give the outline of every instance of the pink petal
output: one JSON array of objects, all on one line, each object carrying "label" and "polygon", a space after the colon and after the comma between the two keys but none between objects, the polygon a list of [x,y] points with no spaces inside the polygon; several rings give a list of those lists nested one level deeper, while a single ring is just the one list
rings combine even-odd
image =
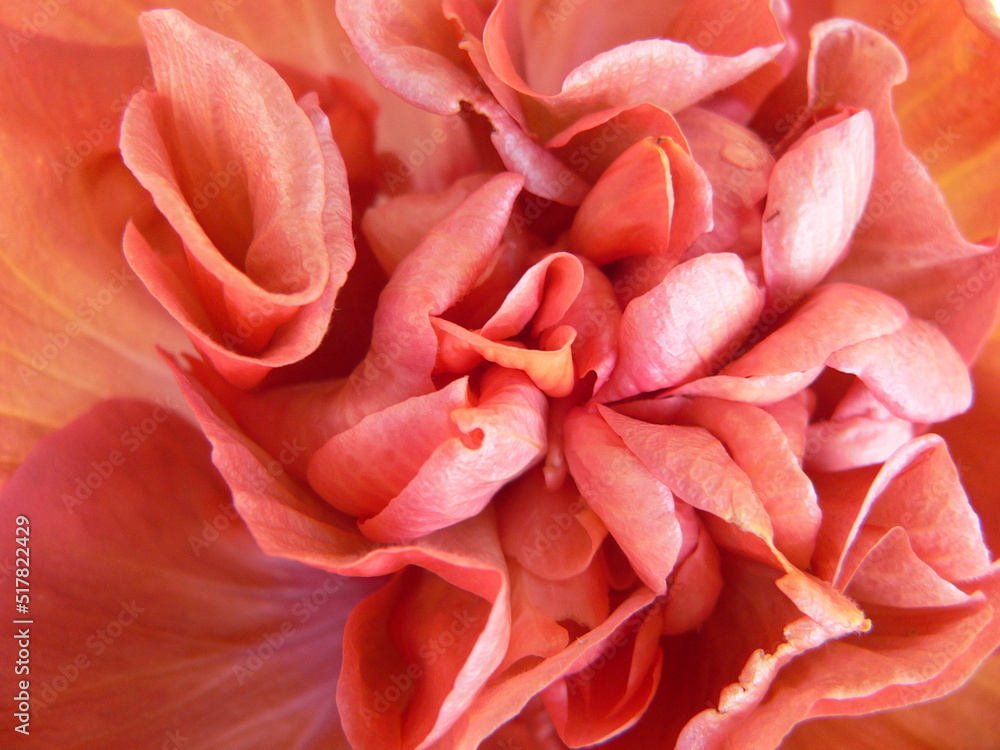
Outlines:
[{"label": "pink petal", "polygon": [[803,471],[783,432],[775,419],[758,407],[712,399],[693,399],[682,410],[677,423],[704,427],[723,443],[735,462],[748,476],[754,489],[770,518],[774,531],[774,545],[785,554],[792,563],[803,569],[807,569],[820,525],[820,512],[811,482]]},{"label": "pink petal", "polygon": [[436,225],[415,250],[402,261],[381,296],[375,318],[371,347],[365,360],[352,372],[346,408],[357,415],[352,421],[413,396],[434,391],[431,376],[437,358],[438,340],[429,317],[442,315],[471,290],[501,252],[500,242],[515,199],[521,188],[521,178],[504,173],[491,179]]},{"label": "pink petal", "polygon": [[725,353],[744,338],[756,320],[763,304],[763,292],[751,281],[739,257],[729,254],[709,254],[688,261],[671,270],[655,288],[629,303],[622,317],[618,366],[601,394],[601,399],[609,401],[670,387],[709,373],[718,368]]},{"label": "pink petal", "polygon": [[966,14],[981,30],[995,38],[1000,40],[1000,10],[994,0],[961,0]]},{"label": "pink petal", "polygon": [[575,204],[581,200],[586,186],[580,178],[524,133],[515,121],[465,69],[464,54],[456,46],[452,20],[446,19],[439,0],[425,0],[405,5],[384,0],[353,0],[337,4],[337,15],[357,53],[380,83],[410,103],[440,115],[457,114],[463,102],[468,102],[475,111],[486,116],[494,127],[493,143],[507,168],[525,175],[527,189],[542,197]]},{"label": "pink petal", "polygon": [[537,468],[503,487],[495,501],[501,544],[506,555],[514,559],[529,572],[542,578],[559,581],[580,574],[589,566],[608,531],[599,517],[584,500],[572,482],[566,482],[556,490],[547,488],[541,468]]},{"label": "pink petal", "polygon": [[845,113],[828,118],[813,127],[788,151],[778,160],[771,177],[764,214],[762,255],[765,277],[771,294],[785,296],[795,301],[819,282],[847,253],[850,241],[868,198],[874,167],[874,130],[870,113],[864,111],[851,115]]},{"label": "pink petal", "polygon": [[704,429],[695,427],[650,424],[619,415],[610,409],[598,406],[601,416],[651,474],[687,503],[770,543],[773,536],[772,524],[764,507],[754,491],[749,477],[738,467],[720,442]]},{"label": "pink petal", "polygon": [[[509,0],[499,0],[483,30],[483,44],[492,71],[503,85],[542,105],[531,126],[544,137],[554,134],[585,113],[648,102],[673,113],[738,80],[776,55],[784,39],[767,3],[755,2],[738,12],[716,5],[683,6],[669,17],[654,19],[650,28],[649,10],[623,15],[620,8],[611,14],[606,6],[566,13],[556,4],[547,2],[521,5],[522,17]],[[729,13],[730,20],[716,36],[704,28],[721,13]],[[572,50],[552,44],[553,40],[574,42]],[[581,22],[590,27],[584,32],[572,28]],[[543,17],[546,11],[554,14],[559,24]],[[699,33],[708,38],[703,46]],[[496,95],[503,101],[503,91]]]},{"label": "pink petal", "polygon": [[647,103],[641,103],[634,106],[605,110],[581,117],[567,128],[554,136],[546,143],[546,147],[554,151],[560,158],[588,181],[595,182],[617,158],[636,143],[647,138],[670,137],[685,150],[689,150],[686,138],[674,117],[663,109]]},{"label": "pink petal", "polygon": [[408,541],[477,514],[501,486],[526,470],[545,450],[545,400],[522,374],[497,368],[484,375],[479,403],[473,407],[464,378],[429,396],[417,397],[367,417],[349,430],[333,437],[310,459],[309,482],[333,506],[357,516],[363,533],[374,541]]},{"label": "pink petal", "polygon": [[[653,602],[653,595],[647,590],[643,589],[634,593],[618,606],[605,621],[589,632],[585,638],[574,640],[559,653],[521,671],[508,671],[499,679],[494,681],[479,693],[469,710],[453,727],[446,739],[446,746],[458,748],[476,747],[499,726],[518,715],[531,699],[546,687],[567,675],[572,674],[595,662],[609,648],[608,643],[618,629],[635,615],[635,623],[642,623],[653,614],[640,612]],[[628,629],[635,627],[630,622]]]},{"label": "pink petal", "polygon": [[972,388],[969,373],[959,354],[934,324],[911,319],[905,326],[887,335],[863,341],[838,351],[828,361],[829,367],[857,375],[890,412],[901,418],[916,422],[932,423],[945,420],[968,409],[972,401]]},{"label": "pink petal", "polygon": [[487,180],[485,175],[470,175],[452,184],[443,194],[409,193],[395,197],[379,205],[372,206],[365,214],[362,221],[362,228],[381,267],[387,276],[391,277],[399,263],[416,248],[433,227],[455,209]]},{"label": "pink petal", "polygon": [[698,107],[691,107],[678,114],[678,120],[690,145],[691,155],[707,176],[711,186],[713,218],[711,231],[696,239],[692,250],[695,254],[730,251],[738,238],[744,223],[754,211],[759,211],[757,205],[767,193],[769,176],[774,165],[774,160],[767,146],[751,131],[722,116]]},{"label": "pink petal", "polygon": [[964,240],[941,193],[917,156],[907,150],[892,108],[892,87],[905,80],[906,64],[898,50],[878,32],[851,21],[838,19],[815,26],[809,68],[810,102],[815,103],[822,97],[823,105],[870,109],[875,125],[875,170],[869,202],[861,219],[849,255],[837,272],[837,277],[886,290],[901,299],[915,316],[936,320],[967,362],[975,356],[987,333],[1000,295],[1000,284],[987,284],[986,293],[954,305],[955,285],[977,274],[991,248]]},{"label": "pink petal", "polygon": [[309,476],[311,486],[325,499],[339,509],[349,514],[366,518],[380,513],[392,498],[400,493],[431,457],[440,444],[452,439],[472,439],[459,430],[452,415],[456,410],[470,408],[473,402],[467,379],[462,378],[431,394],[412,398],[368,416],[349,429],[334,436],[317,450],[310,461]]},{"label": "pink petal", "polygon": [[371,586],[262,553],[249,535],[209,459],[208,445],[197,430],[164,406],[140,401],[105,401],[73,423],[43,440],[0,495],[5,527],[13,530],[19,514],[30,519],[30,618],[36,624],[3,627],[8,641],[19,626],[31,630],[32,743],[44,746],[157,747],[170,736],[234,745],[318,742],[328,747],[345,746],[333,693],[341,664],[340,645],[345,614]]},{"label": "pink petal", "polygon": [[[142,92],[131,101],[123,125],[121,145],[125,162],[149,191],[171,229],[151,223],[126,232],[125,249],[135,270],[164,305],[177,317],[199,348],[235,385],[253,386],[272,368],[298,361],[315,349],[324,335],[337,293],[354,261],[345,170],[329,131],[329,123],[312,98],[298,107],[276,72],[239,44],[194,25],[178,12],[166,11],[144,15],[143,26],[158,87],[156,93]],[[205,82],[204,72],[210,69],[215,77],[223,76],[231,104],[226,118],[210,118],[210,100],[218,90]],[[294,212],[286,198],[295,195]]]},{"label": "pink petal", "polygon": [[500,672],[524,658],[539,657],[548,658],[556,655],[568,645],[571,639],[570,628],[583,628],[590,630],[598,627],[610,614],[607,570],[602,556],[597,556],[592,564],[574,575],[559,581],[553,581],[536,575],[514,563],[510,564],[512,621],[511,641]]},{"label": "pink petal", "polygon": [[664,606],[662,632],[666,636],[678,635],[701,626],[715,608],[724,584],[720,569],[720,555],[709,534],[688,506],[697,535],[693,549],[678,566],[672,577]]},{"label": "pink petal", "polygon": [[829,420],[815,421],[809,425],[805,459],[809,467],[825,471],[839,471],[882,463],[914,436],[914,425],[909,421],[893,415],[859,379],[849,389],[846,395],[837,405]]},{"label": "pink petal", "polygon": [[653,610],[634,617],[619,627],[611,637],[606,651],[598,653],[590,663],[585,664],[580,672],[550,686],[542,694],[543,701],[562,740],[572,748],[596,744],[624,731],[639,721],[654,696],[660,681],[662,665],[662,651],[659,645],[660,615]]},{"label": "pink petal", "polygon": [[722,369],[719,375],[704,378],[677,389],[678,393],[686,395],[704,395],[758,403],[778,401],[789,397],[812,382],[833,353],[848,346],[893,332],[903,326],[907,319],[906,311],[899,302],[881,293],[862,287],[839,284],[818,287],[777,330],[741,357]]},{"label": "pink petal", "polygon": [[576,409],[567,418],[565,432],[566,458],[570,471],[582,497],[599,517],[622,549],[640,579],[657,594],[666,592],[666,579],[674,567],[681,545],[681,528],[677,521],[672,492],[651,474],[630,451],[600,415]]},{"label": "pink petal", "polygon": [[[400,628],[399,617],[389,612],[398,600],[399,582],[374,596],[351,621],[345,651],[350,669],[340,677],[337,701],[343,713],[346,732],[352,746],[366,746],[373,736],[378,747],[409,748],[428,746],[453,723],[463,718],[472,700],[504,657],[510,636],[509,584],[493,516],[489,511],[411,544],[387,546],[369,541],[357,529],[355,524],[285,473],[281,464],[242,434],[217,402],[183,372],[176,370],[187,398],[213,448],[213,460],[232,490],[234,502],[260,545],[269,553],[301,561],[338,574],[357,576],[380,576],[414,566],[404,573],[434,586],[445,595],[480,609],[479,599],[490,604],[484,623],[475,625],[475,641],[465,659],[430,664],[430,657],[420,663],[424,675],[433,675],[427,686],[417,681],[402,689],[392,678],[402,679],[397,671],[386,672],[400,652],[371,650],[365,644],[380,637],[376,626],[364,627],[365,622]],[[409,697],[391,702],[388,710],[382,701],[392,686]],[[422,702],[419,716],[408,713],[409,698],[416,693]],[[412,727],[404,745],[399,733],[401,726]],[[436,637],[444,635],[437,622],[429,625]],[[418,661],[419,652],[403,667]]]}]

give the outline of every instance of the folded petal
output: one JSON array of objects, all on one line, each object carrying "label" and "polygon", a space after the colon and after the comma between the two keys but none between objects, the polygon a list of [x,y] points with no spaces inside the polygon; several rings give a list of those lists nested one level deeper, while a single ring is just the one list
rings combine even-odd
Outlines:
[{"label": "folded petal", "polygon": [[[958,228],[946,201],[921,160],[906,148],[893,107],[893,88],[906,78],[906,64],[898,49],[882,35],[853,21],[838,19],[818,24],[812,32],[813,44],[809,66],[810,104],[815,107],[851,107],[870,110],[875,126],[875,169],[869,201],[857,228],[850,252],[836,272],[836,278],[864,284],[887,291],[906,303],[913,315],[936,320],[967,362],[974,358],[987,335],[1000,298],[1000,285],[987,285],[985,292],[957,306],[952,299],[958,282],[974,275],[992,247],[967,241]],[[994,237],[978,235],[973,239],[994,242]],[[928,39],[937,39],[937,31],[931,30]]]},{"label": "folded petal", "polygon": [[550,580],[559,581],[582,573],[591,563],[607,533],[601,519],[585,501],[572,482],[565,482],[557,489],[547,488],[542,468],[538,467],[505,486],[495,500],[500,540],[505,553],[534,575]]},{"label": "folded petal", "polygon": [[12,636],[11,626],[31,629],[32,741],[48,746],[144,747],[161,745],[167,732],[205,744],[251,745],[255,743],[318,742],[328,747],[345,747],[333,693],[341,664],[340,645],[346,612],[372,587],[263,553],[249,535],[209,458],[209,447],[197,430],[166,407],[146,401],[105,401],[72,424],[44,439],[11,479],[0,499],[5,525],[12,529],[20,516],[31,558],[29,618],[35,625],[4,626],[5,639]]},{"label": "folded petal", "polygon": [[762,256],[765,279],[772,294],[783,295],[795,300],[818,283],[847,253],[850,241],[868,198],[874,167],[874,130],[870,113],[864,111],[851,115],[836,115],[815,125],[778,160],[772,173],[764,213]]},{"label": "folded petal", "polygon": [[833,354],[828,361],[829,367],[857,375],[888,410],[896,416],[915,422],[931,423],[945,420],[968,409],[972,401],[972,386],[968,371],[960,356],[938,327],[930,323],[912,319],[900,329],[884,336],[866,340],[840,350]]},{"label": "folded petal", "polygon": [[623,313],[620,338],[619,362],[608,384],[601,393],[601,398],[608,401],[665,388],[711,373],[723,363],[725,353],[743,340],[757,319],[763,304],[763,293],[752,280],[737,256],[725,253],[700,256],[675,267],[653,289],[630,302]]},{"label": "folded petal", "polygon": [[650,589],[659,594],[666,592],[666,580],[673,569],[681,548],[681,528],[676,517],[673,495],[666,485],[657,480],[629,450],[618,436],[600,415],[582,410],[576,410],[568,416],[565,431],[566,461],[582,497],[600,518],[619,545],[638,576]]},{"label": "folded petal", "polygon": [[731,250],[749,216],[758,210],[757,205],[767,193],[769,176],[774,165],[774,159],[765,143],[753,132],[725,117],[700,107],[690,107],[678,115],[678,121],[690,145],[691,155],[710,181],[713,213],[712,230],[696,239],[692,251],[697,254],[708,252],[722,252]]},{"label": "folded petal", "polygon": [[[341,675],[337,695],[350,745],[411,749],[430,745],[464,715],[471,702],[504,657],[510,636],[510,605],[508,576],[496,531],[495,519],[489,510],[441,532],[424,537],[411,544],[388,546],[370,541],[359,532],[355,523],[287,474],[282,465],[242,433],[217,401],[183,371],[175,369],[187,398],[213,448],[213,460],[233,493],[233,500],[262,549],[342,575],[369,577],[398,573],[385,590],[376,593],[352,617],[345,652],[350,670]],[[398,580],[407,577],[419,587],[428,586],[454,601],[484,615],[460,634],[451,630],[453,620],[428,624],[434,638],[450,631],[465,658],[440,659],[441,654],[420,653],[420,646],[399,622],[407,616],[396,612],[407,587]],[[420,668],[419,678],[408,672],[412,663]],[[422,707],[417,713],[409,711],[411,699]],[[425,607],[427,603],[410,600],[408,606]],[[398,634],[387,643],[388,629]],[[427,648],[445,643],[439,639]],[[399,684],[407,676],[412,682]],[[395,668],[402,661],[402,672]]]},{"label": "folded petal", "polygon": [[696,238],[711,227],[711,188],[704,173],[684,147],[670,137],[643,139],[623,153],[601,176],[582,203],[572,225],[569,241],[572,248],[598,265],[632,255],[659,255],[676,259],[684,253]]},{"label": "folded petal", "polygon": [[[567,12],[554,2],[514,4],[508,0],[498,1],[483,31],[484,52],[497,82],[524,97],[534,131],[547,138],[585,113],[647,102],[674,113],[739,79],[777,55],[783,42],[779,27],[767,3],[753,2],[738,10],[711,3],[657,8],[652,19],[648,8],[637,4],[610,14],[607,6],[573,7]],[[715,20],[722,27],[716,34],[708,27]],[[495,94],[502,102],[506,94],[501,90]],[[718,21],[720,12],[729,22]]]},{"label": "folded petal", "polygon": [[862,341],[883,336],[899,329],[907,322],[907,314],[902,305],[891,297],[867,288],[842,284],[831,284],[819,287],[801,303],[783,324],[748,352],[723,368],[718,375],[701,379],[680,387],[676,392],[687,395],[707,395],[757,403],[766,403],[786,399],[812,382],[834,352]]},{"label": "folded petal", "polygon": [[[143,24],[158,90],[138,94],[126,110],[121,143],[124,161],[148,190],[170,228],[153,218],[126,233],[125,248],[132,264],[145,283],[185,327],[195,344],[229,380],[242,387],[254,386],[271,368],[300,360],[316,348],[325,333],[337,294],[354,260],[345,167],[329,132],[329,123],[313,98],[298,106],[276,72],[239,44],[196,26],[175,10],[144,15]],[[225,117],[214,116],[212,106],[221,79],[229,98]]]}]

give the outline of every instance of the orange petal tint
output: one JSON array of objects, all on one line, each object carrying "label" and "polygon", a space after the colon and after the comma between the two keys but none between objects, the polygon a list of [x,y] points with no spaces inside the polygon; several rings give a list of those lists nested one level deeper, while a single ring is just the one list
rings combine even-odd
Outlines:
[{"label": "orange petal tint", "polygon": [[[26,5],[17,13],[5,4],[0,12],[13,26],[0,26],[0,67],[9,73],[0,77],[0,97],[4,102],[0,125],[0,193],[3,197],[0,227],[0,336],[3,413],[0,417],[0,485],[43,435],[66,424],[101,399],[118,396],[154,399],[172,391],[167,372],[154,351],[155,342],[177,351],[188,347],[182,331],[152,298],[121,255],[121,234],[131,212],[145,209],[147,198],[117,157],[118,121],[131,93],[150,81],[145,53],[140,46],[97,47],[38,36],[29,40],[21,34]],[[67,6],[59,5],[58,22],[73,13]]]},{"label": "orange petal tint", "polygon": [[[174,11],[145,14],[142,22],[157,84],[156,93],[142,92],[131,101],[123,125],[121,148],[127,164],[150,192],[169,228],[160,219],[141,220],[126,233],[125,249],[135,270],[158,298],[184,326],[200,350],[234,385],[252,387],[272,368],[299,361],[315,349],[325,333],[337,293],[354,261],[345,168],[315,99],[306,99],[301,109],[276,73],[241,45],[195,25]],[[217,86],[224,85],[228,99],[220,115]]]},{"label": "orange petal tint", "polygon": [[687,151],[671,138],[653,139],[648,137],[629,148],[603,174],[582,203],[570,231],[570,246],[598,266],[631,255],[660,255],[677,259],[696,238],[712,226],[711,189],[704,173]]}]

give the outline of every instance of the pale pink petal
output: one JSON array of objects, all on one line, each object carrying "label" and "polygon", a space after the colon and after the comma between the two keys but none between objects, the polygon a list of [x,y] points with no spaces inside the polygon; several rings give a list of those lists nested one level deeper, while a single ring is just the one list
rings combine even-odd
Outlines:
[{"label": "pale pink petal", "polygon": [[865,110],[852,115],[845,113],[828,118],[807,131],[777,162],[771,176],[764,213],[762,256],[765,279],[772,295],[783,295],[795,301],[819,282],[847,253],[852,235],[867,201],[873,177],[875,141],[871,115]]},{"label": "pale pink petal", "polygon": [[722,442],[735,462],[748,476],[773,525],[775,546],[795,565],[807,570],[820,525],[820,512],[811,482],[802,469],[785,435],[774,418],[755,406],[712,399],[694,399],[681,410],[677,422],[704,427]]},{"label": "pale pink petal", "polygon": [[914,426],[910,421],[894,416],[861,380],[851,385],[847,393],[837,405],[829,419],[811,422],[808,427],[804,458],[810,468],[825,471],[840,471],[883,462],[914,436]]},{"label": "pale pink petal", "polygon": [[352,374],[341,407],[352,413],[351,423],[388,405],[434,390],[431,377],[437,357],[438,339],[429,317],[442,314],[454,306],[489,269],[501,251],[501,241],[514,201],[521,189],[522,180],[515,175],[505,174],[494,177],[475,192],[433,228],[416,249],[402,261],[380,297],[369,354]]},{"label": "pale pink petal", "polygon": [[[607,6],[562,10],[557,3],[524,3],[518,8],[509,0],[499,0],[483,30],[483,42],[491,70],[503,85],[540,104],[531,120],[531,129],[546,139],[582,115],[604,109],[650,103],[674,113],[727,86],[776,56],[784,41],[767,3],[752,2],[738,12],[715,4],[661,8],[660,18],[650,19],[648,8],[623,14],[621,9],[610,10]],[[703,25],[722,12],[731,17],[718,34],[707,33]],[[553,38],[563,43],[572,42],[575,48],[570,50],[553,45]],[[582,23],[591,28],[582,33],[572,28]],[[544,14],[555,14],[556,24]],[[504,92],[496,93],[503,102]]]},{"label": "pale pink petal", "polygon": [[466,379],[457,380],[444,389],[425,396],[413,398],[366,417],[350,429],[335,436],[314,454],[309,463],[309,483],[335,507],[359,518],[359,525],[367,537],[380,541],[410,540],[477,514],[502,485],[520,474],[545,452],[545,399],[521,373],[496,368],[484,376],[478,403],[474,405]]},{"label": "pale pink petal", "polygon": [[857,375],[892,414],[910,421],[928,423],[943,421],[968,409],[972,401],[972,386],[968,371],[960,356],[935,324],[917,320],[911,320],[901,328],[887,335],[863,341],[838,351],[829,358],[828,365],[835,369]]},{"label": "pale pink petal", "polygon": [[995,38],[1000,39],[1000,6],[993,0],[962,0],[962,4],[967,15],[981,30]]},{"label": "pale pink petal", "polygon": [[763,293],[748,275],[741,260],[732,254],[708,254],[688,261],[672,269],[654,289],[629,303],[622,316],[619,362],[611,379],[599,396],[608,401],[671,387],[715,371],[724,363],[728,350],[741,342],[756,321],[763,304]]},{"label": "pale pink petal", "polygon": [[720,441],[702,428],[683,426],[650,424],[619,415],[610,408],[598,407],[601,416],[651,474],[687,503],[770,543],[773,537],[772,523],[761,501],[754,491],[750,478],[737,466]]},{"label": "pale pink petal", "polygon": [[485,175],[470,175],[457,181],[441,194],[407,193],[370,208],[364,215],[361,226],[381,267],[387,276],[391,277],[399,263],[416,248],[433,227],[455,209],[487,180]]},{"label": "pale pink petal", "polygon": [[813,44],[809,65],[810,105],[827,107],[836,105],[870,110],[875,124],[875,172],[868,204],[858,226],[850,251],[835,276],[882,289],[900,298],[915,316],[937,321],[967,362],[979,351],[990,328],[1000,293],[1000,283],[987,284],[984,292],[955,305],[956,286],[975,276],[992,248],[969,242],[962,236],[939,188],[916,155],[907,150],[892,105],[892,88],[906,79],[906,62],[892,43],[872,29],[842,18],[817,25],[812,32]]},{"label": "pale pink petal", "polygon": [[[903,326],[907,320],[906,311],[900,303],[887,295],[867,288],[843,284],[829,284],[817,288],[779,328],[745,354],[723,368],[719,374],[681,386],[676,392],[686,395],[705,395],[759,403],[778,401],[789,397],[811,383],[834,352],[862,341],[889,334]],[[743,346],[755,341],[752,335]]]},{"label": "pale pink petal", "polygon": [[[521,474],[546,453],[546,402],[543,395],[519,372],[494,368],[483,376],[479,406],[454,410],[451,415],[461,435],[441,443],[413,479],[376,516],[358,521],[362,531],[370,538],[384,542],[412,539],[450,525],[479,513],[501,487]],[[313,463],[321,460],[318,453]]]}]

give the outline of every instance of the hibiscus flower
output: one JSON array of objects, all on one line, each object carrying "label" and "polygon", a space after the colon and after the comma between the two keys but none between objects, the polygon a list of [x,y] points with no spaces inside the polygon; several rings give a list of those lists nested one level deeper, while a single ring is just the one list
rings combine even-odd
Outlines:
[{"label": "hibiscus flower", "polygon": [[430,0],[268,4],[230,0],[151,11],[137,4],[56,1],[5,5],[1,129],[6,329],[3,515],[11,536],[13,726],[3,736],[11,746],[418,748],[991,746],[1000,614],[1000,517],[993,477],[1000,292],[995,212],[1000,24],[992,4],[935,0],[876,9],[855,2],[624,3]]}]

